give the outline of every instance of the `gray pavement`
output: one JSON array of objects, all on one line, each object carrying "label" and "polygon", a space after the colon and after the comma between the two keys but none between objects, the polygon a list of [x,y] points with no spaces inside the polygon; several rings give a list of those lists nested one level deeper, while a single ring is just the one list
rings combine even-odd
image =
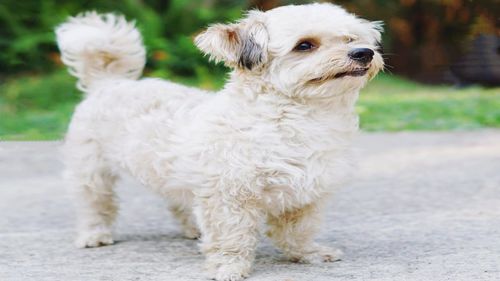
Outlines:
[{"label": "gray pavement", "polygon": [[[346,253],[341,262],[318,265],[305,265],[289,263],[264,237],[258,249],[254,270],[250,281],[405,280],[500,280],[500,130],[485,130],[470,132],[435,133],[386,133],[361,135],[358,142],[360,167],[358,177],[350,184],[338,190],[328,209],[323,231],[318,238],[320,242],[340,248]],[[75,281],[106,280],[205,280],[201,272],[203,258],[197,251],[196,241],[183,239],[176,223],[168,212],[162,200],[129,179],[122,182],[118,191],[121,203],[121,211],[116,228],[117,245],[93,249],[77,249],[73,247],[73,217],[72,204],[60,176],[62,166],[58,159],[59,142],[2,142],[0,146],[0,280],[60,280]]]}]

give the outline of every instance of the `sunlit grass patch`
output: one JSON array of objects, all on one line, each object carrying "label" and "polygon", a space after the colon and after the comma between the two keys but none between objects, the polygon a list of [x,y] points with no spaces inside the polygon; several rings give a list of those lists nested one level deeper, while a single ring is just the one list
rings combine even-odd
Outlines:
[{"label": "sunlit grass patch", "polygon": [[394,77],[383,75],[374,80],[368,87],[363,90],[357,107],[361,117],[361,127],[366,130],[373,131],[428,130],[445,130],[474,129],[488,127],[500,127],[500,88],[483,88],[478,86],[459,89],[448,86],[426,86]]}]

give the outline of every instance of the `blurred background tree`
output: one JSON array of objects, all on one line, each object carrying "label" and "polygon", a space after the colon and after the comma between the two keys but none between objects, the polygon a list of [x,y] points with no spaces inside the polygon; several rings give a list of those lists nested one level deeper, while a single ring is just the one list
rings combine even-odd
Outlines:
[{"label": "blurred background tree", "polygon": [[[21,72],[45,72],[61,66],[54,41],[53,28],[70,15],[74,15],[84,10],[113,11],[125,14],[128,18],[136,19],[149,50],[148,69],[155,69],[155,74],[163,77],[178,76],[188,78],[209,73],[219,75],[225,71],[222,67],[208,69],[208,64],[194,47],[191,40],[192,36],[210,23],[220,21],[230,21],[239,18],[244,10],[256,7],[265,10],[286,4],[308,3],[313,1],[264,0],[136,0],[110,1],[88,0],[84,1],[54,0],[39,0],[27,1],[3,0],[0,9],[0,75],[4,77]],[[384,21],[386,30],[383,43],[388,65],[391,72],[427,82],[452,82],[454,78],[449,66],[461,61],[461,57],[471,51],[472,41],[481,35],[493,35],[493,45],[488,47],[496,54],[488,61],[497,63],[500,72],[500,60],[498,54],[500,46],[498,25],[500,10],[500,1],[496,0],[338,0],[333,2],[342,5],[350,11],[368,19]],[[486,62],[472,61],[479,65]]]},{"label": "blurred background tree", "polygon": [[[455,82],[466,78],[450,71],[450,65],[462,62],[464,57],[470,52],[483,52],[491,54],[490,60],[479,60],[470,61],[466,67],[472,68],[481,67],[485,64],[494,64],[497,78],[493,83],[500,83],[500,44],[499,31],[497,27],[500,11],[500,1],[488,0],[408,0],[377,1],[360,0],[356,1],[337,1],[344,4],[351,11],[372,19],[380,19],[384,21],[386,30],[384,46],[388,53],[387,61],[393,72],[425,82]],[[494,43],[480,46],[480,50],[472,50],[474,40],[482,35],[491,35]],[[487,69],[480,74],[484,75],[491,69]]]}]

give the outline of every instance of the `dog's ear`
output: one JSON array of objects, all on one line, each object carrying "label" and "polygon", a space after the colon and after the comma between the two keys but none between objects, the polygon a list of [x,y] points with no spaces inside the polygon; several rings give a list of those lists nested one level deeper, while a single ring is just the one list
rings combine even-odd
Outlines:
[{"label": "dog's ear", "polygon": [[209,55],[211,59],[217,62],[223,61],[228,67],[247,69],[251,70],[261,65],[267,61],[267,52],[268,34],[264,22],[264,13],[260,11],[251,11],[246,18],[237,23],[229,24],[216,24],[209,27],[195,38],[195,44],[204,54]]}]

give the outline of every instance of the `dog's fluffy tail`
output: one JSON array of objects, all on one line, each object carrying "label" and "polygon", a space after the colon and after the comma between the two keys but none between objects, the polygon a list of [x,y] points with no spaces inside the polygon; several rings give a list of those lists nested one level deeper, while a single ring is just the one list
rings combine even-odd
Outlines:
[{"label": "dog's fluffy tail", "polygon": [[56,28],[57,43],[61,52],[62,61],[68,66],[71,74],[78,78],[77,87],[83,91],[87,91],[92,84],[98,80],[118,77],[123,78],[136,79],[140,77],[146,61],[146,53],[141,36],[134,23],[129,22],[122,16],[111,14],[98,14],[94,12],[87,12],[71,18]]}]

